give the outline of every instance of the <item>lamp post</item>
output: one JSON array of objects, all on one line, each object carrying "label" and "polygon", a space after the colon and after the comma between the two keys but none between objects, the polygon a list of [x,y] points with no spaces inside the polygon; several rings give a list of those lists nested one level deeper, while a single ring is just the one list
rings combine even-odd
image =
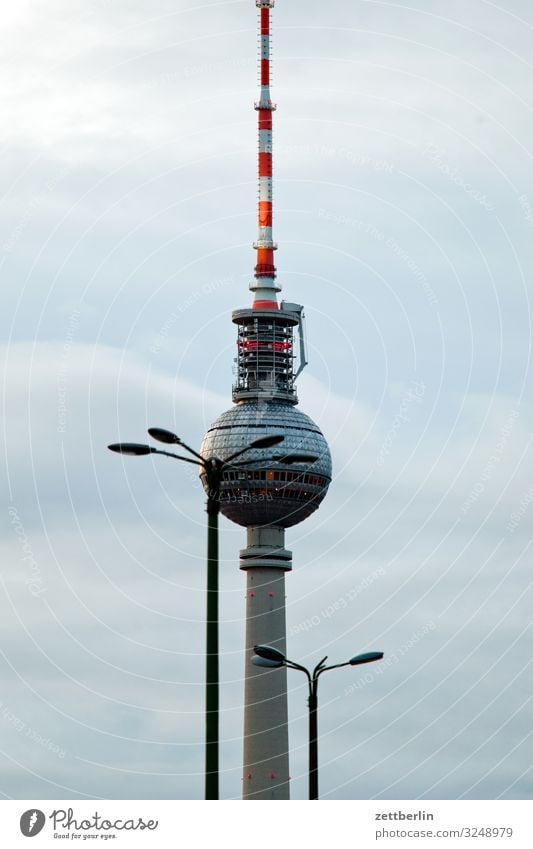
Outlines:
[{"label": "lamp post", "polygon": [[[205,799],[214,800],[219,799],[219,678],[218,609],[218,517],[220,510],[220,493],[224,470],[228,468],[240,468],[257,463],[257,459],[233,462],[251,449],[268,449],[284,441],[284,435],[271,435],[257,439],[224,460],[217,457],[206,458],[182,441],[176,434],[161,428],[150,428],[148,432],[152,438],[168,445],[178,445],[196,459],[155,448],[149,445],[137,443],[115,443],[108,446],[111,451],[130,456],[158,454],[199,466],[207,480],[207,593],[206,616],[206,702],[205,765]],[[317,458],[293,453],[286,456],[261,458],[261,463],[270,460],[288,465],[305,462],[314,462]]]},{"label": "lamp post", "polygon": [[355,666],[383,659],[384,652],[368,652],[354,656],[349,661],[325,667],[326,656],[318,663],[312,672],[303,666],[290,660],[281,651],[271,646],[254,646],[255,656],[251,659],[255,665],[276,668],[284,666],[304,672],[308,679],[309,691],[308,705],[309,709],[309,800],[315,800],[319,799],[318,792],[318,700],[317,693],[319,676],[324,672],[347,666]]}]

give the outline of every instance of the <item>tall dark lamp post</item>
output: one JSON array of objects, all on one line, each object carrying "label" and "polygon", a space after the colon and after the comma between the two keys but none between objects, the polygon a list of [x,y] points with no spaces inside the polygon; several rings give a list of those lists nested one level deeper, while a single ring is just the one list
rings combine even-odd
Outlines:
[{"label": "tall dark lamp post", "polygon": [[309,692],[308,704],[309,708],[309,799],[314,800],[319,799],[318,792],[318,702],[317,693],[319,676],[324,672],[347,666],[355,666],[381,660],[384,656],[383,652],[370,652],[357,655],[346,662],[325,667],[326,655],[317,665],[312,672],[303,666],[288,659],[282,652],[271,646],[254,646],[255,657],[251,660],[256,665],[274,668],[284,666],[304,672],[308,678]]},{"label": "tall dark lamp post", "polygon": [[[199,466],[207,484],[207,595],[206,618],[206,724],[205,767],[205,799],[210,800],[219,799],[219,683],[218,600],[218,518],[220,510],[220,497],[223,474],[228,468],[242,468],[257,463],[258,459],[234,461],[251,449],[267,449],[280,444],[284,439],[284,435],[270,435],[256,440],[223,460],[217,457],[206,458],[186,444],[176,434],[161,428],[150,428],[148,432],[152,438],[169,445],[177,445],[196,459],[155,448],[149,445],[137,443],[117,443],[107,446],[111,451],[130,456],[158,454]],[[260,458],[261,463],[271,460],[287,465],[314,462],[317,458],[294,453],[285,456]]]}]

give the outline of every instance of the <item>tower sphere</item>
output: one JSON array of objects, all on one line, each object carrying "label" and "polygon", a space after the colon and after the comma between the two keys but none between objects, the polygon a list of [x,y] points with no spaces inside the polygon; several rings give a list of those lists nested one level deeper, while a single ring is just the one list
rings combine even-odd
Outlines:
[{"label": "tower sphere", "polygon": [[[234,466],[229,466],[223,473],[220,496],[222,514],[240,526],[253,527],[269,525],[286,528],[302,522],[317,509],[327,492],[331,479],[331,457],[327,443],[321,431],[311,418],[294,406],[276,401],[250,401],[238,404],[220,415],[208,430],[201,448],[202,457],[216,457],[222,460],[244,448],[252,442],[265,436],[281,434],[285,437],[284,442],[272,449],[251,449],[237,459]],[[318,458],[315,462],[288,464],[281,459],[292,455],[307,455]],[[205,475],[201,475],[203,484],[207,486]]]}]

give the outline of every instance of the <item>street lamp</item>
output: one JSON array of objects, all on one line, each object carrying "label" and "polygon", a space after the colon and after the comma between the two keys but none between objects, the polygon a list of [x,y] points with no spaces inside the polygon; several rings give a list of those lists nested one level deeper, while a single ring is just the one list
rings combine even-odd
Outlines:
[{"label": "street lamp", "polygon": [[318,701],[317,697],[318,679],[323,672],[347,666],[355,666],[380,660],[384,657],[384,652],[368,652],[354,656],[349,661],[325,667],[326,655],[311,672],[303,666],[290,660],[280,651],[274,647],[265,645],[256,645],[254,649],[255,655],[252,659],[254,665],[272,668],[278,668],[283,666],[304,672],[307,676],[309,688],[309,799],[314,800],[318,799]]},{"label": "street lamp", "polygon": [[[169,457],[201,467],[207,483],[207,600],[206,623],[206,736],[205,759],[205,799],[219,799],[219,655],[218,632],[218,517],[220,510],[220,491],[224,471],[229,467],[240,468],[257,463],[257,459],[233,462],[251,449],[267,449],[280,444],[284,439],[284,435],[271,435],[259,438],[223,460],[217,457],[206,458],[186,444],[176,434],[161,428],[151,428],[147,431],[153,438],[167,445],[177,445],[197,459],[137,443],[117,443],[107,446],[111,451],[129,456],[157,454]],[[282,456],[261,458],[261,462],[275,461],[286,465],[315,462],[318,458],[310,455],[294,453]]]}]

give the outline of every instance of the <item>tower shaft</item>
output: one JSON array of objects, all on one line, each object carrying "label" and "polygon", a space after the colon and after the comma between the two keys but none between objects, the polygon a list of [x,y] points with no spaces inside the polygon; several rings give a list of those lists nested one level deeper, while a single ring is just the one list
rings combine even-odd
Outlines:
[{"label": "tower shaft", "polygon": [[286,654],[285,587],[285,571],[291,569],[291,552],[284,550],[284,528],[249,528],[247,534],[248,547],[241,552],[241,568],[247,572],[245,673],[245,706],[243,772],[243,798],[250,800],[289,800],[289,773],[287,684],[285,668],[267,669],[253,665],[254,645],[269,644]]}]

